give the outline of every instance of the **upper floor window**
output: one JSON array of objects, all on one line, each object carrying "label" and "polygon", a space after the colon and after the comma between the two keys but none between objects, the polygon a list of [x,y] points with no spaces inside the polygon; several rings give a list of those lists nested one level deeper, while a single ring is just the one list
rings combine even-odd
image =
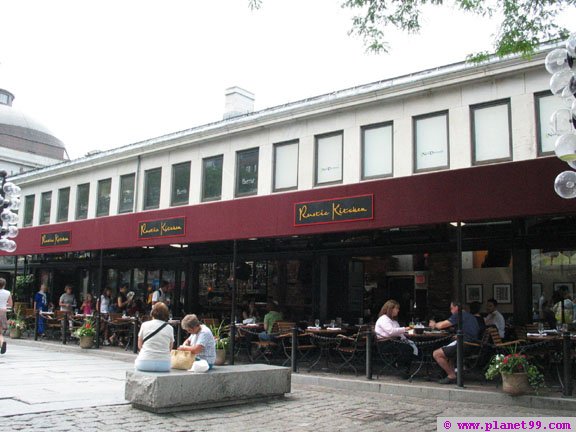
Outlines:
[{"label": "upper floor window", "polygon": [[131,212],[134,210],[134,203],[135,181],[135,175],[133,172],[132,174],[122,175],[120,178],[119,201],[118,206],[118,213],[122,213]]},{"label": "upper floor window", "polygon": [[70,189],[69,187],[65,188],[59,189],[58,196],[58,203],[57,222],[64,222],[68,220],[69,207]]},{"label": "upper floor window", "polygon": [[190,178],[190,169],[191,165],[189,161],[184,163],[176,164],[172,166],[172,184],[171,205],[179,205],[188,204],[189,200]]},{"label": "upper floor window", "polygon": [[393,124],[391,122],[374,125],[365,126],[361,128],[362,149],[362,179],[391,176],[393,173]]},{"label": "upper floor window", "polygon": [[426,171],[447,168],[449,164],[448,114],[446,111],[413,117],[413,124],[414,158],[414,172]]},{"label": "upper floor window", "polygon": [[87,218],[88,213],[89,199],[90,186],[89,182],[84,184],[78,185],[77,189],[76,208],[76,219],[78,220]]},{"label": "upper floor window", "polygon": [[535,94],[536,124],[538,151],[538,156],[542,155],[553,154],[555,147],[555,142],[557,138],[553,131],[550,119],[551,119],[553,113],[559,109],[567,108],[561,98],[553,95],[550,91]]},{"label": "upper floor window", "polygon": [[97,198],[97,203],[96,216],[105,216],[109,215],[110,206],[111,186],[111,178],[98,181]]},{"label": "upper floor window", "polygon": [[49,192],[45,192],[41,194],[40,213],[40,217],[39,224],[46,224],[50,223],[51,207],[52,197],[52,193],[50,190]]},{"label": "upper floor window", "polygon": [[35,195],[27,195],[26,197],[25,195],[24,212],[24,216],[23,225],[26,226],[31,226],[33,222],[34,209],[35,205]]},{"label": "upper floor window", "polygon": [[161,185],[161,176],[162,168],[156,168],[149,170],[145,171],[144,188],[144,210],[159,208],[160,201]]},{"label": "upper floor window", "polygon": [[316,157],[315,184],[317,185],[341,182],[343,178],[343,131],[317,136],[316,137]]},{"label": "upper floor window", "polygon": [[298,187],[298,161],[299,141],[292,141],[290,142],[274,144],[274,167],[273,190],[276,191],[294,189]]},{"label": "upper floor window", "polygon": [[221,155],[203,159],[202,186],[202,201],[218,200],[221,198],[223,166],[223,155]]},{"label": "upper floor window", "polygon": [[512,153],[510,115],[510,100],[492,102],[471,107],[472,146],[473,164],[478,164],[508,160],[512,159]]},{"label": "upper floor window", "polygon": [[259,149],[257,148],[237,152],[236,169],[236,196],[245,196],[257,194],[258,186],[258,169]]}]

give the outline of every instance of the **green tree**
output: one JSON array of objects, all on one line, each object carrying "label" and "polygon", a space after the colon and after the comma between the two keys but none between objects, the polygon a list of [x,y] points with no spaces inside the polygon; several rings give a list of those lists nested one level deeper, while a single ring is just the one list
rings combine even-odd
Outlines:
[{"label": "green tree", "polygon": [[[384,29],[392,27],[415,34],[420,30],[422,9],[426,5],[439,6],[450,4],[459,9],[470,13],[502,20],[494,42],[495,54],[501,57],[510,54],[521,54],[529,57],[542,42],[566,38],[570,32],[556,23],[555,18],[567,8],[576,6],[576,0],[455,0],[448,2],[441,0],[341,0],[341,7],[355,11],[349,33],[360,36],[368,50],[377,53],[388,52]],[[248,0],[250,9],[259,9],[262,5],[264,0]],[[488,53],[484,52],[471,56],[475,60],[481,60],[487,57]]]}]

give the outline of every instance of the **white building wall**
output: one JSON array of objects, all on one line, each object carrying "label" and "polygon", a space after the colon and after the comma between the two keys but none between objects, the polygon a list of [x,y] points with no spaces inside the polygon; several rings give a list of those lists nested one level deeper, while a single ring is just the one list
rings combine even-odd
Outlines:
[{"label": "white building wall", "polygon": [[413,117],[440,111],[449,111],[449,170],[471,167],[472,156],[470,106],[505,99],[511,101],[512,155],[514,162],[534,158],[537,154],[534,94],[547,89],[549,76],[542,68],[517,71],[512,74],[437,88],[422,88],[406,96],[381,96],[320,113],[311,111],[307,116],[293,115],[280,116],[275,120],[233,133],[205,134],[200,138],[193,135],[178,138],[179,144],[163,143],[129,155],[119,152],[108,162],[100,163],[97,157],[92,165],[71,169],[64,173],[47,174],[42,178],[22,182],[23,196],[33,193],[36,197],[33,224],[38,225],[41,193],[52,189],[51,223],[56,223],[59,188],[70,186],[69,220],[75,220],[77,185],[90,182],[89,218],[95,217],[98,180],[112,178],[110,216],[118,213],[120,176],[137,172],[136,212],[143,210],[145,171],[162,167],[162,191],[159,208],[170,208],[172,180],[172,165],[190,160],[191,174],[189,205],[201,204],[202,162],[204,158],[223,155],[222,200],[235,199],[236,156],[238,151],[259,147],[258,195],[273,194],[274,144],[299,140],[298,165],[298,190],[306,190],[324,186],[315,186],[315,136],[343,130],[343,185],[361,182],[361,126],[385,122],[393,122],[393,177],[414,176]]}]

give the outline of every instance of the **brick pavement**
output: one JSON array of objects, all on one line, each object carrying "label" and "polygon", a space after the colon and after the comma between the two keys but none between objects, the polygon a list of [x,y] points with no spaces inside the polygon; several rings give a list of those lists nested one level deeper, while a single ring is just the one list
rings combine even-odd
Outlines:
[{"label": "brick pavement", "polygon": [[62,431],[97,431],[132,432],[145,430],[178,432],[191,431],[295,431],[409,431],[413,430],[430,431],[436,430],[436,416],[492,417],[497,416],[562,416],[570,415],[565,411],[556,411],[516,407],[488,405],[480,406],[468,403],[426,400],[362,392],[349,392],[317,386],[293,385],[293,393],[283,399],[246,405],[180,413],[158,415],[134,409],[129,405],[106,406],[56,411],[3,418],[0,424],[0,431],[24,431],[39,430]]}]

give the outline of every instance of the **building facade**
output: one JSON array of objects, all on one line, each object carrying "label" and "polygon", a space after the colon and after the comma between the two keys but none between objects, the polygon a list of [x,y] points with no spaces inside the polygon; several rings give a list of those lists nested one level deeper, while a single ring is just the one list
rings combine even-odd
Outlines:
[{"label": "building facade", "polygon": [[[544,51],[530,60],[515,58],[489,61],[480,65],[462,63],[364,85],[255,112],[245,107],[252,94],[241,89],[228,92],[231,103],[239,99],[243,107],[217,122],[14,176],[11,180],[22,188],[23,203],[14,271],[31,273],[51,286],[54,296],[59,295],[65,283],[73,282],[79,295],[126,282],[140,295],[167,279],[171,286],[172,307],[180,313],[192,311],[216,315],[230,314],[233,249],[236,244],[239,301],[277,299],[294,319],[374,318],[386,298],[400,300],[405,321],[447,314],[449,300],[460,296],[458,274],[462,274],[464,302],[500,299],[501,309],[519,322],[529,322],[540,295],[550,299],[559,285],[576,283],[575,207],[555,194],[552,181],[565,165],[553,156],[553,141],[547,120],[562,102],[547,91],[549,78],[543,66]],[[458,230],[452,223],[462,222],[462,273],[457,269]]]}]

